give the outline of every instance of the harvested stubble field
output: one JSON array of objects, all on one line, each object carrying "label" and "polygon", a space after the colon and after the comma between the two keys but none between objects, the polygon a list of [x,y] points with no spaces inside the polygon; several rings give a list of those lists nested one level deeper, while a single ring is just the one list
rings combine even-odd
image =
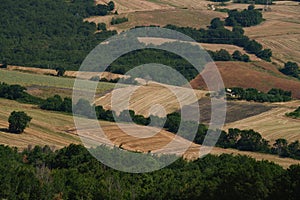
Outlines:
[{"label": "harvested stubble field", "polygon": [[[210,21],[216,17],[224,18],[227,14],[219,12],[214,12],[207,10],[207,4],[212,3],[203,0],[199,1],[191,0],[184,1],[178,0],[135,0],[131,1],[121,0],[116,0],[116,9],[120,15],[118,16],[112,16],[112,15],[100,17],[92,17],[85,19],[86,21],[98,23],[102,22],[106,23],[109,29],[113,30],[122,31],[137,26],[158,25],[163,26],[169,24],[174,24],[180,26],[187,26],[199,28],[204,28],[209,25]],[[130,20],[128,22],[112,26],[111,27],[110,22],[113,17],[126,17]],[[107,2],[106,0],[102,1],[100,0],[99,3]]]},{"label": "harvested stubble field", "polygon": [[[192,90],[188,88],[179,87],[173,86],[166,86],[162,84],[158,84],[151,81],[149,84],[141,86],[130,86],[123,88],[115,90],[96,100],[95,103],[97,105],[102,105],[106,109],[111,109],[112,107],[112,98],[117,101],[113,103],[118,106],[113,109],[118,113],[128,106],[124,104],[125,99],[129,99],[129,109],[134,110],[138,114],[146,116],[149,116],[149,110],[153,115],[164,116],[166,112],[167,114],[179,110],[182,106],[191,104],[195,102],[206,95],[207,91],[196,90]],[[131,91],[134,91],[131,96],[129,96]],[[172,92],[172,90],[176,92],[177,96]],[[196,95],[188,95],[193,92]],[[162,112],[161,106],[165,109]],[[154,107],[158,105],[162,105],[158,107]]]},{"label": "harvested stubble field", "polygon": [[298,140],[300,141],[300,119],[293,119],[285,116],[285,113],[291,112],[295,110],[300,105],[300,101],[295,101],[293,102],[284,103],[278,104],[273,104],[279,107],[274,108],[271,110],[258,115],[254,116],[231,123],[226,124],[225,129],[231,128],[248,129],[252,129],[262,134],[263,137],[268,140],[273,144],[275,140],[280,138],[284,138],[291,142]]},{"label": "harvested stubble field", "polygon": [[[22,104],[10,100],[0,99],[0,105],[1,109],[0,114],[0,144],[2,144],[17,147],[21,150],[35,145],[48,145],[54,149],[62,148],[72,143],[79,144],[81,143],[76,130],[72,116],[59,113],[40,110],[34,106],[30,105]],[[114,123],[99,121],[100,124],[106,136],[111,142],[97,136],[97,131],[89,127],[80,131],[80,135],[86,140],[95,140],[95,143],[108,145],[112,143],[116,146],[120,146],[125,149],[147,153],[152,150],[153,154],[173,140],[174,134],[155,128],[124,124],[120,127]],[[29,126],[22,135],[12,134],[5,132],[8,126],[7,119],[9,115],[13,110],[17,110],[24,111],[33,118]],[[214,148],[211,153],[218,155],[222,153],[247,155],[258,160],[270,160],[286,168],[292,164],[296,164],[300,162],[299,160],[280,158],[276,156],[250,152],[242,152],[231,149]],[[175,139],[174,144],[161,153],[169,153],[174,154],[178,153],[178,148],[184,145],[184,146],[191,143],[179,137]],[[193,144],[184,155],[185,158],[190,159],[196,159],[199,155],[200,145]],[[143,139],[128,135],[128,133],[134,134],[143,135]],[[149,138],[144,137],[148,134],[158,133]]]},{"label": "harvested stubble field", "polygon": [[[273,2],[276,4],[270,6],[271,10],[270,12],[263,12],[263,18],[267,20],[259,25],[247,28],[245,28],[245,34],[251,38],[256,40],[263,44],[264,47],[272,49],[273,53],[273,60],[279,64],[283,65],[284,62],[290,61],[295,61],[300,65],[300,7],[299,2],[286,1],[282,2]],[[223,8],[234,9],[243,9],[247,8],[248,4],[230,4]],[[264,6],[260,5],[256,5],[257,8],[263,8]]]}]

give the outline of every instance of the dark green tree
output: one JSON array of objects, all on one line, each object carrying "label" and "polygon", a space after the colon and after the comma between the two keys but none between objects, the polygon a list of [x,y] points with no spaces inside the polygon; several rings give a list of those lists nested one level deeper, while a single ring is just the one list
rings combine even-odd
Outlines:
[{"label": "dark green tree", "polygon": [[17,112],[18,111],[13,111],[10,115],[8,120],[9,124],[9,131],[12,133],[18,133],[16,134],[22,133],[29,124],[32,118],[25,113],[26,112],[21,111]]},{"label": "dark green tree", "polygon": [[108,9],[109,11],[113,11],[115,8],[115,3],[112,1],[111,0],[108,4]]},{"label": "dark green tree", "polygon": [[292,76],[298,78],[299,78],[299,67],[297,63],[289,61],[290,62],[285,63],[284,68],[280,70],[283,74],[290,76]]},{"label": "dark green tree", "polygon": [[63,77],[66,70],[62,67],[58,67],[55,69],[57,73],[57,76],[61,77],[62,75]]},{"label": "dark green tree", "polygon": [[106,24],[104,23],[98,23],[97,28],[97,30],[106,31],[107,29]]},{"label": "dark green tree", "polygon": [[212,20],[210,26],[211,30],[212,29],[224,28],[224,22],[219,19],[221,18],[215,18],[213,19]]},{"label": "dark green tree", "polygon": [[269,62],[271,62],[272,53],[271,49],[265,49],[261,51],[257,54],[258,57]]}]

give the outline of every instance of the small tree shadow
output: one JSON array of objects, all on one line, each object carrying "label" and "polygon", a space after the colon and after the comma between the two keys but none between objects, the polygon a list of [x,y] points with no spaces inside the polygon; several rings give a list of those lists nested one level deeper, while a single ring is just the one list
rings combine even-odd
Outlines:
[{"label": "small tree shadow", "polygon": [[8,133],[13,134],[15,133],[10,132],[8,128],[0,128],[0,132]]}]

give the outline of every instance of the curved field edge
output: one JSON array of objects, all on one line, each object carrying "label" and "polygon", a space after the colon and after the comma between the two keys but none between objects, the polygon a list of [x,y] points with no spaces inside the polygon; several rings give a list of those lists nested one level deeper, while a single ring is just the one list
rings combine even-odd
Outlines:
[{"label": "curved field edge", "polygon": [[[27,148],[29,144],[32,146],[39,145],[41,146],[48,145],[54,149],[58,149],[73,143],[78,144],[82,144],[82,143],[77,134],[77,133],[72,116],[59,113],[40,110],[33,106],[24,104],[21,104],[14,101],[0,99],[0,105],[1,109],[0,114],[0,143],[6,145],[17,147],[21,150]],[[138,138],[133,139],[133,137],[126,134],[115,123],[105,122],[100,122],[102,128],[103,128],[108,139],[113,142],[115,146],[120,146],[125,149],[148,153],[149,151],[156,152],[161,148],[173,140],[174,134],[164,131],[160,131],[151,138],[142,139]],[[30,125],[23,134],[18,135],[9,133],[2,131],[8,127],[7,119],[9,115],[13,110],[20,110],[24,111],[34,118],[33,119]],[[286,158],[280,158],[274,155],[265,154],[250,152],[242,152],[237,150],[229,149],[214,148],[211,153],[219,155],[223,153],[238,155],[238,154],[250,156],[258,160],[267,160],[272,161],[286,168],[292,164],[299,164],[300,161]],[[191,147],[185,152],[184,157],[189,160],[193,160],[199,158],[199,145],[193,144],[182,138],[177,138],[172,147],[167,149],[167,153],[172,154],[178,154],[178,148],[182,145],[191,144]],[[83,130],[84,138],[88,140],[94,140],[98,144],[112,144],[103,138],[95,137],[95,132],[92,128],[87,129]],[[124,124],[125,130],[137,134],[144,134],[146,129],[140,126]],[[154,128],[147,128],[150,133],[158,130]]]}]

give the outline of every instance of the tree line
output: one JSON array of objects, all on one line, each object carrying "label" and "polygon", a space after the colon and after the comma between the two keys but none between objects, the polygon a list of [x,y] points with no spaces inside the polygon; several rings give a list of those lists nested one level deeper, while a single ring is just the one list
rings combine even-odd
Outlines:
[{"label": "tree line", "polygon": [[233,99],[234,99],[259,102],[282,102],[291,101],[292,99],[292,93],[289,91],[285,91],[281,89],[273,88],[269,91],[266,93],[260,91],[254,88],[249,88],[245,89],[237,87],[236,87],[234,88],[227,89],[228,93],[227,98],[232,100]]},{"label": "tree line", "polygon": [[[19,153],[16,148],[0,145],[0,170],[0,199],[22,199],[26,200],[45,199],[157,199],[176,199],[180,200],[193,199],[254,199],[298,199],[300,186],[300,165],[294,165],[286,169],[267,161],[257,161],[246,156],[236,156],[223,154],[219,156],[210,155],[190,162],[180,158],[169,166],[155,172],[140,174],[131,174],[118,171],[110,168],[97,161],[83,146],[71,144],[70,146],[54,151],[52,147],[47,146],[43,147],[30,147]],[[111,155],[115,150],[102,146],[93,151],[108,152],[106,159],[114,159]],[[146,157],[150,161],[152,157]]]},{"label": "tree line", "polygon": [[[70,113],[83,117],[94,118],[94,114],[98,120],[101,120],[115,122],[132,122],[140,125],[162,127],[170,132],[180,134],[181,136],[198,144],[202,144],[205,137],[208,131],[207,127],[203,124],[199,124],[199,122],[182,120],[179,112],[174,112],[169,114],[165,117],[160,117],[151,115],[147,117],[137,114],[132,110],[124,110],[118,115],[113,110],[106,110],[101,106],[97,106],[93,105],[88,101],[84,99],[79,99],[78,103],[73,103],[71,98],[66,98],[62,99],[59,95],[56,95],[45,100],[41,99],[38,104],[41,109]],[[286,148],[290,150],[283,152],[289,152],[283,154],[279,147],[284,146],[282,145],[275,144],[271,148],[268,141],[262,138],[260,134],[252,130],[247,130],[229,129],[228,133],[223,131],[217,144],[219,146],[225,148],[234,148],[239,150],[278,154],[278,155],[300,159],[300,146],[298,140],[289,145],[286,141]],[[291,92],[284,91],[280,89],[272,89],[266,94],[260,92],[252,88],[245,90],[241,88],[230,88],[232,94],[236,95],[236,98],[246,98],[251,97],[252,100],[260,101],[260,96],[254,96],[257,95],[270,95],[268,101],[284,101],[291,97]],[[10,87],[8,84],[0,84],[0,93],[2,97],[14,100],[21,100],[25,92],[24,87],[12,85],[10,89],[22,88],[21,89],[10,91],[12,92],[16,91],[18,94],[6,95],[10,92],[1,92]],[[198,127],[195,138],[191,138],[191,127]],[[280,142],[285,139],[279,139]],[[30,101],[26,103],[34,103]],[[294,112],[298,113],[298,109]],[[26,122],[23,131],[27,124]],[[291,116],[296,114],[292,113]]]},{"label": "tree line", "polygon": [[219,50],[214,52],[214,51],[207,50],[211,57],[214,61],[235,61],[250,62],[250,58],[247,54],[243,54],[239,51],[238,50],[234,51],[231,55],[227,50],[223,49],[221,49]]},{"label": "tree line", "polygon": [[[201,28],[199,29],[188,27],[180,27],[173,25],[168,25],[164,27],[166,28],[178,31],[189,36],[198,42],[203,43],[229,44],[235,45],[241,47],[249,53],[254,54],[260,58],[267,61],[271,61],[272,53],[271,49],[263,49],[263,46],[255,40],[248,39],[250,38],[244,35],[244,29],[237,24],[233,24],[232,32],[224,27],[225,23],[218,18],[214,18],[211,22],[209,28],[205,29]],[[231,12],[236,13],[235,10]],[[229,23],[227,19],[226,24]]]},{"label": "tree line", "polygon": [[252,3],[266,5],[268,3],[269,5],[273,4],[273,0],[233,0],[234,3],[239,3],[248,4]]}]

